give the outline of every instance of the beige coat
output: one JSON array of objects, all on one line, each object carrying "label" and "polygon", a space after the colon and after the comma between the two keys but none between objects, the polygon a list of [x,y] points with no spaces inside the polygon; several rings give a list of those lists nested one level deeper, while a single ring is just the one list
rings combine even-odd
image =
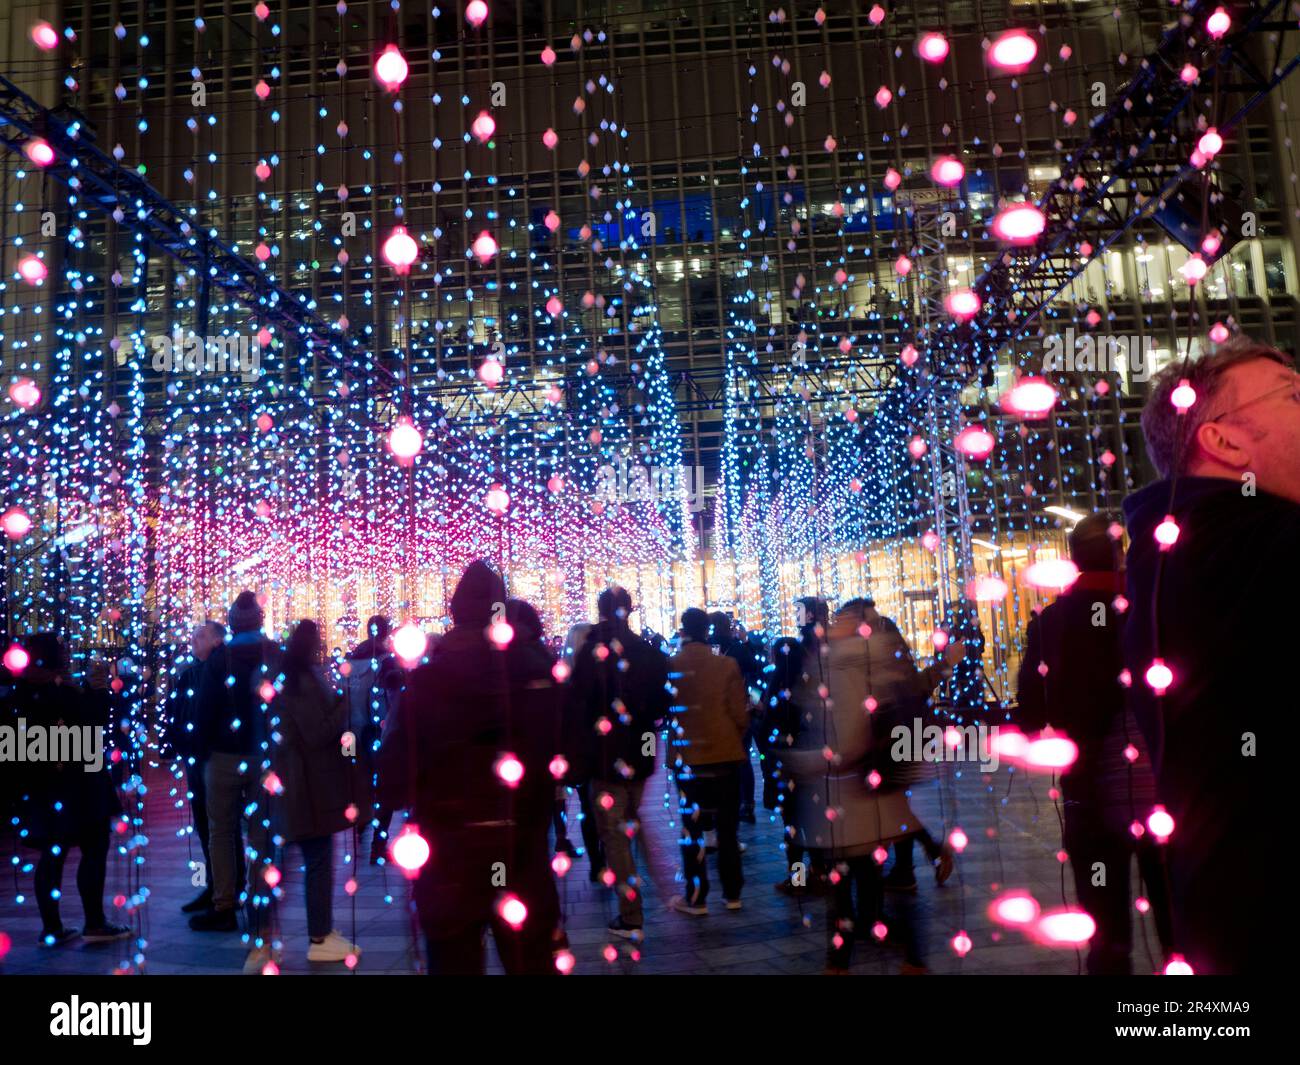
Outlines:
[{"label": "beige coat", "polygon": [[693,767],[741,761],[745,756],[742,737],[749,724],[747,695],[743,678],[735,659],[714,654],[709,644],[689,642],[669,662],[669,681],[675,692],[671,708],[678,725],[673,740],[677,758]]}]

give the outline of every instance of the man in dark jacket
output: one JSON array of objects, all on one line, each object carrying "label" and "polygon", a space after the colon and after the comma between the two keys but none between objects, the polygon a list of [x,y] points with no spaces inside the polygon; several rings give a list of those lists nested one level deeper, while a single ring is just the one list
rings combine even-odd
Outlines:
[{"label": "man in dark jacket", "polygon": [[1191,364],[1170,366],[1154,380],[1141,421],[1150,457],[1164,479],[1125,500],[1130,545],[1127,568],[1130,615],[1124,635],[1124,661],[1131,673],[1130,699],[1153,756],[1159,798],[1175,821],[1165,854],[1171,889],[1175,947],[1198,973],[1257,973],[1277,951],[1270,908],[1258,893],[1277,880],[1275,846],[1265,821],[1274,810],[1264,793],[1265,772],[1254,759],[1265,721],[1278,719],[1295,705],[1294,680],[1275,654],[1295,625],[1281,616],[1300,600],[1300,570],[1294,554],[1300,539],[1300,383],[1290,358],[1266,346],[1238,340]]},{"label": "man in dark jacket", "polygon": [[1121,638],[1124,616],[1118,545],[1111,533],[1112,519],[1096,513],[1081,520],[1069,535],[1070,555],[1081,573],[1073,585],[1030,621],[1018,682],[1018,724],[1027,731],[1052,726],[1078,744],[1078,760],[1063,775],[1064,816],[1063,844],[1072,864],[1078,902],[1098,926],[1089,946],[1088,971],[1094,975],[1131,975],[1132,911],[1130,868],[1135,846],[1146,895],[1152,901],[1158,932],[1166,947],[1169,934],[1163,872],[1153,839],[1134,839],[1129,825],[1147,816],[1155,799],[1150,761],[1137,730],[1126,711],[1122,683]]},{"label": "man in dark jacket", "polygon": [[[260,782],[270,762],[265,707],[279,669],[280,650],[262,635],[264,615],[255,593],[246,590],[238,595],[227,614],[231,637],[211,652],[202,675],[197,705],[198,731],[206,758],[205,777],[209,818],[212,895],[212,909],[190,917],[190,928],[200,931],[235,931],[238,926],[235,910],[241,888],[237,881],[240,853],[243,849],[241,822],[246,815],[249,822],[249,845],[258,852],[257,871],[269,860],[268,808]],[[249,890],[250,921],[255,922],[262,890]],[[252,878],[259,889],[260,872]]]},{"label": "man in dark jacket", "polygon": [[[709,631],[708,644],[717,649],[717,654],[730,658],[736,662],[744,682],[747,695],[746,704],[749,708],[760,687],[762,668],[742,629],[724,612],[718,611],[707,615]],[[740,819],[751,824],[755,823],[754,788],[755,782],[750,750],[754,742],[752,730],[747,728],[743,737],[744,757],[739,764],[738,782]]]},{"label": "man in dark jacket", "polygon": [[638,829],[639,807],[646,781],[655,771],[656,730],[668,711],[667,658],[630,630],[631,598],[625,589],[615,586],[601,592],[597,602],[599,617],[575,659],[568,711],[571,756],[577,778],[590,781],[595,815],[608,866],[614,875],[620,915],[608,928],[616,936],[640,940],[643,926],[643,894],[630,841]]},{"label": "man in dark jacket", "polygon": [[194,627],[191,636],[191,660],[178,674],[168,696],[170,707],[169,741],[184,765],[189,794],[194,834],[198,837],[203,863],[193,879],[203,888],[198,896],[181,907],[183,913],[197,913],[211,909],[212,895],[209,820],[204,776],[206,763],[206,751],[198,731],[198,697],[205,663],[211,652],[225,640],[226,628],[218,622],[208,621]]},{"label": "man in dark jacket", "polygon": [[[53,633],[37,633],[21,641],[29,661],[9,688],[10,719],[3,722],[27,743],[40,729],[47,738],[46,760],[24,762],[17,773],[20,795],[17,814],[24,844],[42,851],[35,870],[34,891],[43,924],[40,941],[45,946],[59,946],[81,937],[92,943],[129,937],[130,929],[108,922],[102,905],[111,832],[110,820],[123,812],[113,783],[106,749],[110,720],[106,670],[99,666],[91,671],[89,688],[78,687],[69,677],[66,650]],[[72,847],[80,852],[76,883],[86,920],[84,932],[61,924],[59,901],[65,860]],[[58,729],[69,740],[75,740],[81,760],[50,761]]]},{"label": "man in dark jacket", "polygon": [[[512,723],[519,691],[531,684],[555,683],[535,652],[519,652],[518,676],[513,678],[505,650],[488,636],[492,624],[505,621],[505,589],[501,578],[486,562],[476,561],[466,569],[449,603],[453,626],[412,674],[380,750],[379,775],[385,803],[414,812],[408,831],[418,830],[430,844],[432,856],[419,871],[414,897],[433,975],[475,975],[484,972],[483,933],[490,926],[503,965],[510,974],[554,973],[549,946],[550,901],[538,886],[547,876],[536,867],[545,860],[546,805],[531,794],[549,779],[546,759],[525,743],[521,752],[510,748],[521,740]],[[522,902],[527,914],[518,923],[520,912],[515,900]]]},{"label": "man in dark jacket", "polygon": [[371,818],[360,826],[363,831],[367,822],[374,827],[370,855],[371,864],[377,864],[385,852],[393,811],[378,801],[375,779],[374,757],[380,745],[383,723],[395,709],[405,682],[405,672],[392,652],[390,643],[391,625],[386,617],[375,615],[367,621],[367,637],[348,655],[346,660],[349,727],[357,738],[358,762],[374,793],[370,804]]}]

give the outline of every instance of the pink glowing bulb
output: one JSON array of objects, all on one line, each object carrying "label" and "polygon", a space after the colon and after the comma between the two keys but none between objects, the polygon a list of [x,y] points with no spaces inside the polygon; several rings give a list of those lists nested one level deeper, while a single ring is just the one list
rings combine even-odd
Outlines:
[{"label": "pink glowing bulb", "polygon": [[973,319],[979,312],[982,306],[981,297],[970,289],[960,288],[949,293],[945,299],[945,307],[950,315],[960,321],[967,321]]},{"label": "pink glowing bulb", "polygon": [[612,963],[616,961],[618,957],[618,951],[613,945],[607,944],[602,951],[602,956],[608,963]]},{"label": "pink glowing bulb", "polygon": [[546,312],[550,317],[555,318],[560,316],[563,310],[563,303],[558,297],[553,295],[547,301],[545,305]]},{"label": "pink glowing bulb", "polygon": [[55,161],[55,151],[46,140],[38,137],[31,140],[24,146],[24,153],[33,164],[42,168],[47,167]]},{"label": "pink glowing bulb", "polygon": [[556,474],[547,479],[547,490],[553,494],[558,494],[564,489],[564,479],[560,474]]},{"label": "pink glowing bulb", "polygon": [[883,921],[878,921],[873,924],[871,929],[873,937],[879,941],[884,941],[888,935],[888,927]]},{"label": "pink glowing bulb", "polygon": [[943,61],[949,53],[949,43],[942,34],[934,32],[924,34],[918,41],[917,46],[918,55],[925,61],[938,64]]},{"label": "pink glowing bulb", "polygon": [[30,663],[30,656],[26,650],[15,642],[5,652],[3,658],[3,665],[14,676],[20,675]]},{"label": "pink glowing bulb", "polygon": [[542,134],[542,140],[545,147],[552,150],[555,148],[558,142],[558,136],[553,129],[549,128]]},{"label": "pink glowing bulb", "polygon": [[934,647],[937,652],[942,652],[948,645],[950,638],[948,633],[941,629],[935,629],[931,635],[931,641]]},{"label": "pink glowing bulb", "polygon": [[558,877],[565,877],[572,867],[572,861],[565,852],[559,852],[554,855],[550,864],[553,871]]},{"label": "pink glowing bulb", "polygon": [[510,496],[503,486],[495,483],[484,496],[484,503],[488,510],[498,516],[505,514],[510,505]]},{"label": "pink glowing bulb", "polygon": [[494,387],[500,384],[504,375],[504,368],[498,359],[488,358],[479,367],[478,375],[481,381],[490,387]]},{"label": "pink glowing bulb", "polygon": [[474,255],[479,259],[480,263],[485,265],[499,252],[499,246],[491,234],[486,231],[482,231],[472,244],[471,249]]},{"label": "pink glowing bulb", "polygon": [[948,842],[955,852],[962,853],[969,844],[969,839],[965,832],[959,827],[954,827],[948,837]]},{"label": "pink glowing bulb", "polygon": [[874,98],[877,107],[882,109],[888,106],[893,98],[893,93],[888,87],[881,85],[877,91]]},{"label": "pink glowing bulb", "polygon": [[1181,68],[1179,76],[1181,81],[1187,85],[1193,85],[1199,80],[1200,72],[1192,63],[1187,63]]},{"label": "pink glowing bulb", "polygon": [[561,223],[560,216],[553,210],[549,210],[544,218],[544,224],[550,232],[555,232],[559,227]]},{"label": "pink glowing bulb", "polygon": [[1189,976],[1194,975],[1193,967],[1189,964],[1181,954],[1174,953],[1170,957],[1162,973],[1167,976]]},{"label": "pink glowing bulb", "polygon": [[38,385],[29,378],[19,378],[9,385],[8,395],[15,404],[24,409],[29,410],[37,406],[40,402],[42,394]]},{"label": "pink glowing bulb", "polygon": [[548,67],[553,66],[557,59],[557,55],[554,49],[550,45],[546,45],[540,54],[541,62]]},{"label": "pink glowing bulb", "polygon": [[919,354],[915,346],[909,343],[903,347],[900,353],[900,359],[906,367],[911,367],[919,360]]},{"label": "pink glowing bulb", "polygon": [[1053,408],[1057,399],[1057,391],[1045,380],[1038,377],[1027,377],[1018,382],[1011,390],[1002,397],[1002,405],[1012,412],[1026,418],[1040,418],[1046,416]]},{"label": "pink glowing bulb", "polygon": [[920,436],[915,436],[908,441],[907,448],[909,453],[914,459],[918,459],[924,456],[928,450],[928,446],[925,440]]},{"label": "pink glowing bulb", "polygon": [[267,348],[272,342],[273,336],[269,329],[265,327],[260,327],[257,333],[257,344],[263,349]]},{"label": "pink glowing bulb", "polygon": [[994,900],[990,907],[990,917],[997,923],[1007,926],[1023,927],[1033,923],[1039,917],[1040,907],[1037,901],[1025,891],[1010,891]]},{"label": "pink glowing bulb", "polygon": [[1180,413],[1184,413],[1193,406],[1197,397],[1195,390],[1185,378],[1170,394],[1170,402]]},{"label": "pink glowing bulb", "polygon": [[1145,674],[1145,678],[1147,683],[1157,695],[1163,695],[1173,683],[1174,678],[1172,672],[1162,659],[1156,658],[1148,668]]},{"label": "pink glowing bulb", "polygon": [[272,702],[276,697],[278,693],[273,683],[268,680],[264,680],[259,686],[258,691],[259,697],[263,702],[268,703]]},{"label": "pink glowing bulb", "polygon": [[[498,759],[494,768],[499,779],[509,787],[514,788],[519,785],[525,774],[525,767],[518,757],[511,752],[503,755]],[[503,643],[498,641],[496,637],[489,635],[493,643],[500,647],[504,647],[509,641],[512,632]],[[505,624],[503,621],[495,624]]]},{"label": "pink glowing bulb", "polygon": [[1023,30],[1016,29],[1007,32],[998,37],[989,48],[988,59],[993,66],[1006,70],[1019,70],[1031,63],[1037,55],[1038,47],[1033,38]]},{"label": "pink glowing bulb", "polygon": [[44,280],[48,275],[48,269],[43,261],[34,255],[27,255],[18,261],[18,272],[26,282],[34,285]]},{"label": "pink glowing bulb", "polygon": [[1206,22],[1206,29],[1209,35],[1216,40],[1222,38],[1228,31],[1232,23],[1229,15],[1223,7],[1218,7],[1208,18]]},{"label": "pink glowing bulb", "polygon": [[1179,268],[1179,272],[1189,286],[1194,285],[1204,278],[1208,272],[1209,266],[1199,253],[1188,257],[1186,261]]},{"label": "pink glowing bulb", "polygon": [[912,261],[905,255],[899,255],[894,264],[894,269],[897,275],[901,277],[906,277],[912,271]]},{"label": "pink glowing bulb", "polygon": [[887,169],[883,182],[885,186],[888,190],[893,191],[897,189],[901,183],[902,179],[901,174],[891,167]]},{"label": "pink glowing bulb", "polygon": [[873,769],[868,775],[867,780],[872,789],[879,788],[883,781],[883,777],[878,771]]},{"label": "pink glowing bulb", "polygon": [[418,257],[418,246],[403,225],[396,225],[382,246],[382,254],[386,262],[400,275],[408,273],[412,265]]},{"label": "pink glowing bulb", "polygon": [[954,447],[966,457],[977,461],[987,459],[996,446],[996,439],[987,429],[979,425],[971,425],[960,431],[954,439]]},{"label": "pink glowing bulb", "polygon": [[956,934],[951,941],[952,948],[959,957],[964,957],[973,949],[973,944],[969,935],[963,930]]},{"label": "pink glowing bulb", "polygon": [[407,622],[393,633],[392,641],[394,653],[405,663],[409,665],[419,662],[424,655],[427,647],[427,636],[415,622]]},{"label": "pink glowing bulb", "polygon": [[1222,246],[1222,239],[1218,231],[1211,231],[1205,235],[1200,245],[1202,253],[1212,258],[1217,254]]},{"label": "pink glowing bulb", "polygon": [[1031,244],[1040,236],[1046,225],[1045,215],[1033,204],[1019,204],[1002,210],[995,218],[992,224],[992,232],[1001,240],[1018,245]]},{"label": "pink glowing bulb", "polygon": [[1156,805],[1146,820],[1146,826],[1159,843],[1164,843],[1172,836],[1175,826],[1174,820],[1163,805]]},{"label": "pink glowing bulb", "polygon": [[874,4],[868,12],[868,21],[874,26],[878,26],[886,19],[886,11],[878,4]]},{"label": "pink glowing bulb", "polygon": [[566,758],[560,754],[556,754],[551,760],[548,765],[548,769],[554,779],[561,780],[568,773],[570,766]]},{"label": "pink glowing bulb", "polygon": [[259,242],[254,249],[254,254],[258,261],[264,263],[270,259],[272,253],[270,247],[264,242]]},{"label": "pink glowing bulb", "polygon": [[928,530],[921,536],[921,543],[924,549],[932,553],[936,552],[940,544],[940,539],[937,533],[932,530]]},{"label": "pink glowing bulb", "polygon": [[259,2],[255,5],[254,10],[255,17],[260,21],[264,21],[268,18],[270,13],[268,5],[263,0],[259,0]]},{"label": "pink glowing bulb", "polygon": [[1002,602],[1009,593],[1009,587],[1005,581],[991,574],[984,574],[971,581],[967,593],[978,602]]},{"label": "pink glowing bulb", "polygon": [[1172,515],[1166,515],[1163,521],[1157,525],[1154,531],[1154,537],[1162,550],[1167,550],[1177,543],[1181,529]]},{"label": "pink glowing bulb", "polygon": [[264,872],[263,877],[267,885],[273,889],[279,885],[282,879],[282,874],[276,866],[272,865],[266,868]]},{"label": "pink glowing bulb", "polygon": [[271,92],[271,88],[265,80],[259,80],[256,84],[254,90],[256,96],[261,100],[266,100],[269,96]]},{"label": "pink glowing bulb", "polygon": [[954,156],[941,156],[935,160],[931,167],[930,175],[935,184],[946,187],[953,187],[960,184],[965,174],[964,164]]},{"label": "pink glowing bulb", "polygon": [[7,510],[0,518],[0,527],[11,540],[19,540],[27,536],[33,526],[30,516],[22,508],[15,506]]},{"label": "pink glowing bulb", "polygon": [[1035,930],[1040,941],[1046,945],[1073,946],[1087,942],[1096,933],[1096,924],[1092,917],[1083,911],[1071,909],[1059,909],[1043,914],[1038,921]]},{"label": "pink glowing bulb", "polygon": [[1198,139],[1197,148],[1207,159],[1213,159],[1223,147],[1224,143],[1223,139],[1215,127],[1211,127]]},{"label": "pink glowing bulb", "polygon": [[408,77],[409,65],[395,44],[388,44],[376,60],[374,66],[374,76],[388,92],[397,92]]},{"label": "pink glowing bulb", "polygon": [[487,3],[483,0],[470,0],[465,9],[465,19],[473,27],[477,29],[486,21],[489,11]]},{"label": "pink glowing bulb", "polygon": [[1216,322],[1209,331],[1209,339],[1216,344],[1223,344],[1228,340],[1231,334],[1228,328],[1222,322]]},{"label": "pink glowing bulb", "polygon": [[33,25],[30,32],[31,39],[42,51],[49,51],[57,47],[59,40],[58,33],[48,22],[40,21]]},{"label": "pink glowing bulb", "polygon": [[475,119],[471,126],[471,132],[480,143],[486,143],[492,136],[496,129],[496,123],[491,114],[486,111],[481,111]]},{"label": "pink glowing bulb", "polygon": [[1030,745],[1029,738],[1014,728],[1000,727],[998,733],[990,739],[989,746],[991,751],[995,753],[1002,759],[1015,762],[1023,761]]},{"label": "pink glowing bulb", "polygon": [[423,436],[408,416],[400,416],[390,431],[388,439],[389,450],[399,459],[409,463],[421,452],[423,445]]},{"label": "pink glowing bulb", "polygon": [[498,619],[489,626],[487,634],[490,641],[499,649],[504,649],[510,644],[514,637],[514,631],[508,622],[503,619]]},{"label": "pink glowing bulb", "polygon": [[1068,559],[1057,558],[1037,561],[1027,567],[1024,573],[1025,581],[1033,587],[1045,590],[1062,591],[1072,586],[1079,576],[1079,570],[1076,564]]},{"label": "pink glowing bulb", "polygon": [[402,869],[408,879],[413,879],[429,860],[431,855],[431,849],[429,844],[416,827],[408,823],[390,845],[390,854],[395,864]]},{"label": "pink glowing bulb", "polygon": [[1050,771],[1066,769],[1076,762],[1078,755],[1078,747],[1074,742],[1063,736],[1057,735],[1048,737],[1041,737],[1030,742],[1024,757],[1025,764],[1030,768]]}]

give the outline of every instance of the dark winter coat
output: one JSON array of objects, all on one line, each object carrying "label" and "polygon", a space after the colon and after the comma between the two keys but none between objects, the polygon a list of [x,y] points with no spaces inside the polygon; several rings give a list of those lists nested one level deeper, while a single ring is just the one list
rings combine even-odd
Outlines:
[{"label": "dark winter coat", "polygon": [[668,658],[627,628],[619,629],[606,620],[593,627],[576,656],[566,715],[566,731],[574,780],[644,780],[654,772],[655,758],[646,739],[666,716],[670,700],[667,689]]},{"label": "dark winter coat", "polygon": [[205,664],[200,685],[197,711],[203,758],[214,752],[249,755],[262,750],[267,737],[264,707],[259,691],[263,681],[275,681],[281,656],[280,649],[255,630],[238,633],[212,651]]},{"label": "dark winter coat", "polygon": [[[1153,531],[1170,510],[1170,484],[1163,480],[1136,493],[1123,504],[1131,542],[1127,563],[1129,616],[1124,635],[1124,660],[1133,676],[1129,699],[1153,757],[1158,796],[1176,822],[1167,848],[1176,944],[1199,973],[1259,972],[1278,947],[1267,923],[1275,918],[1254,894],[1278,879],[1272,818],[1278,809],[1265,793],[1266,772],[1253,753],[1267,748],[1297,705],[1292,664],[1285,656],[1295,624],[1289,615],[1300,600],[1300,505],[1262,491],[1248,495],[1241,481],[1185,476],[1179,480],[1172,511],[1181,531],[1173,548],[1161,553]],[[1157,697],[1143,677],[1158,653],[1175,678],[1163,697]]]},{"label": "dark winter coat", "polygon": [[353,823],[347,816],[348,806],[362,807],[363,802],[350,753],[345,753],[342,738],[346,728],[346,706],[341,696],[330,687],[323,671],[316,669],[287,680],[272,706],[273,727],[280,741],[272,746],[272,767],[284,788],[272,803],[273,821],[277,831],[289,842],[326,836],[344,830]]},{"label": "dark winter coat", "polygon": [[176,754],[185,759],[201,757],[203,748],[202,737],[199,731],[198,700],[205,662],[193,660],[177,676],[168,698],[169,710],[168,740]]}]

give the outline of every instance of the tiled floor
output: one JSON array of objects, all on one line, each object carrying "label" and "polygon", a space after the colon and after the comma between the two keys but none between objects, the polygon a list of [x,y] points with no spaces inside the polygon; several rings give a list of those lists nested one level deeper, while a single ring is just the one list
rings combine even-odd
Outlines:
[{"label": "tiled floor", "polygon": [[[646,883],[646,940],[637,961],[622,942],[618,960],[610,964],[601,956],[610,939],[604,928],[617,912],[611,891],[588,883],[586,860],[580,859],[560,887],[578,973],[816,974],[825,967],[825,902],[789,900],[772,890],[785,871],[778,828],[760,809],[760,824],[742,827],[746,884],[743,911],[727,913],[716,896],[710,917],[697,919],[667,910],[666,901],[677,892],[677,829],[671,824],[663,771],[647,786],[639,861]],[[958,823],[971,840],[948,883],[938,888],[922,865],[918,895],[888,897],[887,909],[908,906],[920,927],[930,970],[939,973],[1075,973],[1080,963],[1074,951],[1035,946],[1016,930],[999,930],[985,913],[992,896],[1008,888],[1028,889],[1046,909],[1072,899],[1058,862],[1059,828],[1048,780],[1002,770],[992,777],[958,776],[946,765],[943,781],[919,788],[912,802],[933,833]],[[147,886],[148,901],[138,914],[145,938],[145,971],[155,973],[237,973],[246,954],[238,935],[190,932],[178,907],[195,893],[188,880],[189,841],[178,836],[189,817],[171,806],[172,780],[161,771],[152,782],[144,865],[138,874]],[[408,973],[416,971],[415,943],[406,909],[406,882],[390,870],[363,865],[354,899],[343,893],[346,868],[340,859],[336,892],[335,925],[362,946],[360,973]],[[94,947],[80,942],[53,952],[36,946],[39,928],[30,873],[21,871],[32,852],[19,850],[20,861],[0,900],[0,928],[12,941],[0,968],[5,973],[109,973],[130,954],[122,943]],[[282,965],[285,972],[346,973],[343,964],[308,965],[300,869],[290,862],[281,909],[286,945]],[[897,973],[902,958],[895,948],[870,942],[856,946],[853,971],[872,974]],[[107,896],[129,895],[127,857],[111,854]],[[73,858],[65,875],[64,919],[72,925],[81,921]],[[962,960],[948,944],[960,928],[972,938],[973,950]],[[1136,928],[1135,970],[1155,969],[1145,952],[1142,926]],[[572,839],[578,844],[576,800],[572,802]],[[119,921],[129,920],[121,910],[109,912]],[[489,946],[489,969],[499,970]]]}]

